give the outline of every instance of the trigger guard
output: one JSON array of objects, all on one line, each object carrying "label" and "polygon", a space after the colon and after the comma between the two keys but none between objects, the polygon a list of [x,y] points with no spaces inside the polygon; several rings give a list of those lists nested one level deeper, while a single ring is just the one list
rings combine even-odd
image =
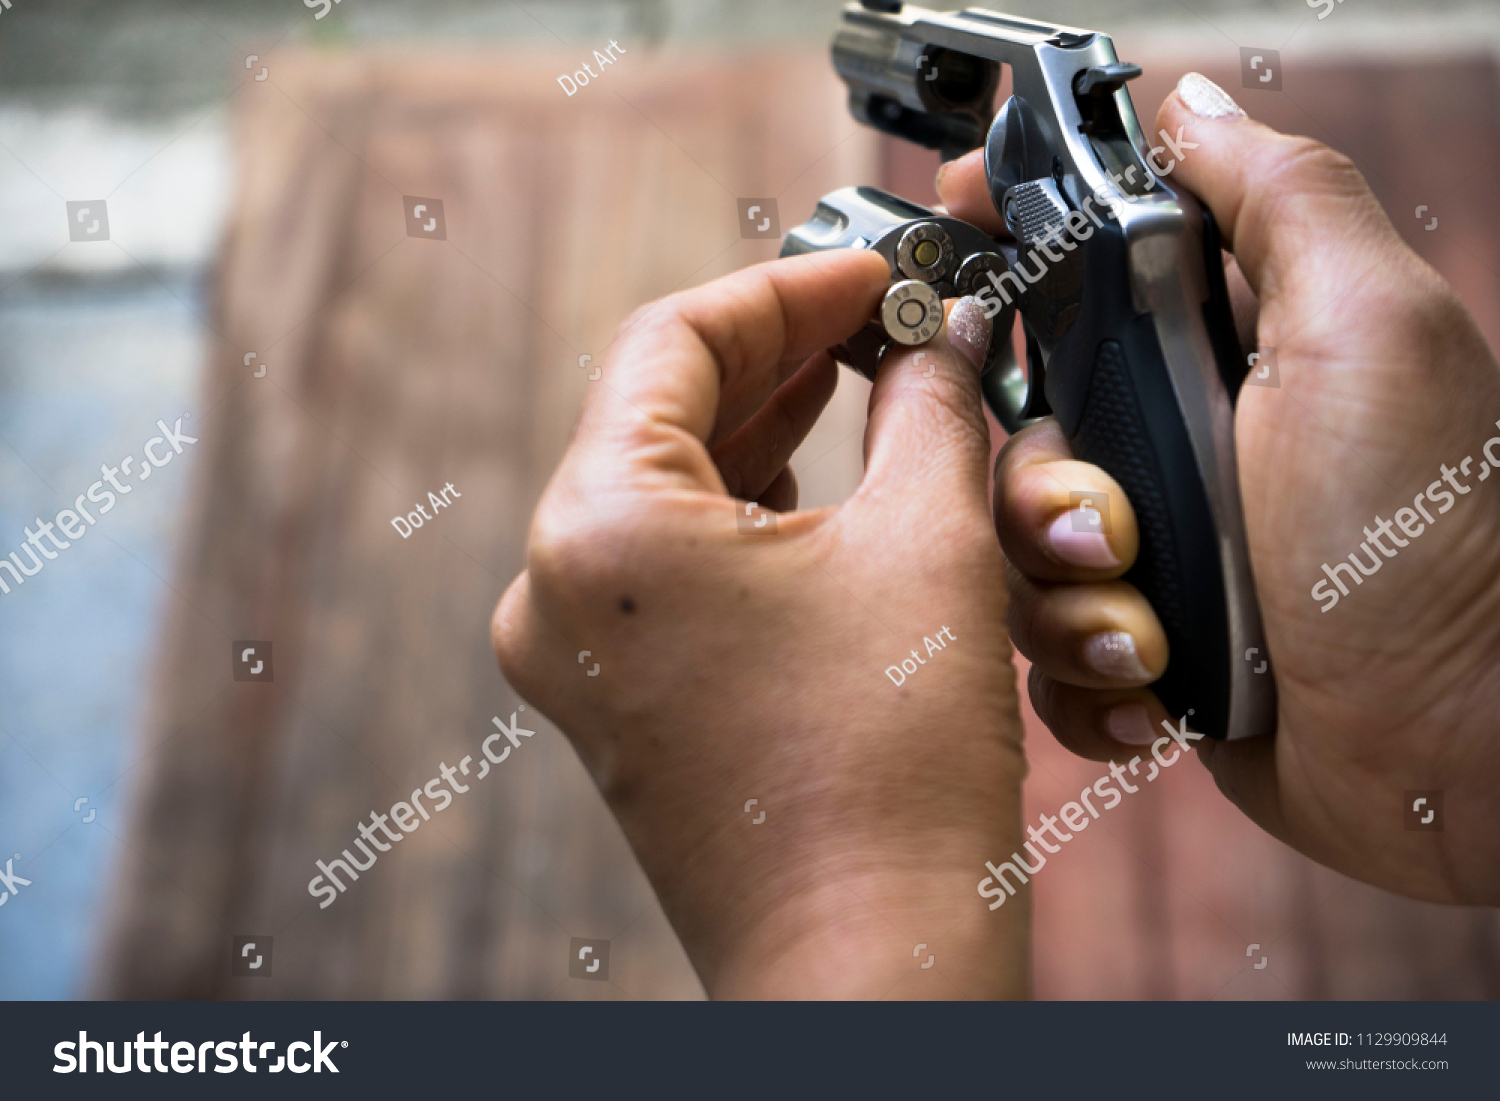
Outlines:
[{"label": "trigger guard", "polygon": [[845,365],[869,381],[874,382],[882,353],[889,339],[879,327],[871,323],[866,325],[847,340],[828,350],[837,362]]},{"label": "trigger guard", "polygon": [[[1016,359],[1010,337],[1011,326],[1007,324],[996,325],[995,333],[1005,332],[1005,339],[998,349],[992,342],[991,357],[994,361],[981,378],[981,388],[985,402],[1003,429],[1011,435],[1052,412],[1045,395],[1045,369],[1039,345],[1023,317],[1023,328],[1026,334],[1027,364],[1024,373]],[[1002,316],[1014,317],[1013,313],[1008,310]]]}]

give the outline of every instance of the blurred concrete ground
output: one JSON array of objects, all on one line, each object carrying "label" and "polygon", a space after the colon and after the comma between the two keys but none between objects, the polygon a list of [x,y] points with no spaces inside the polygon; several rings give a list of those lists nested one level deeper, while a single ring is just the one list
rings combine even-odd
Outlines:
[{"label": "blurred concrete ground", "polygon": [[[539,49],[591,49],[612,37],[654,67],[684,64],[690,50],[798,47],[822,54],[839,6],[825,3],[486,4],[345,0],[322,22],[299,3],[28,3],[0,13],[0,271],[0,533],[17,532],[103,462],[138,447],[155,418],[191,408],[214,345],[204,287],[230,205],[234,97],[275,86],[249,84],[243,58],[301,44],[336,55],[372,46],[408,55],[415,49],[501,43]],[[33,884],[0,914],[0,997],[61,997],[81,991],[113,867],[125,859],[122,788],[134,780],[149,671],[160,650],[159,625],[172,614],[172,546],[182,538],[190,465],[182,464],[115,515],[121,521],[0,604],[0,852],[20,851]],[[1493,79],[1426,102],[1424,84],[1382,82],[1393,59],[1494,56],[1500,18],[1492,5],[1432,4],[1417,12],[1392,0],[1347,2],[1321,22],[1305,4],[1187,3],[1164,8],[1123,2],[1009,5],[1013,12],[1114,31],[1123,57],[1234,59],[1241,44],[1282,49],[1288,66],[1357,57],[1375,79],[1346,81],[1339,96],[1311,100],[1285,124],[1325,138],[1362,136],[1373,168],[1392,117],[1443,124],[1496,109]],[[1212,996],[1208,975],[1182,977],[1183,960],[1137,930],[1166,920],[1179,941],[1204,924],[1143,874],[1106,889],[1093,879],[1120,863],[1112,856],[1084,878],[1038,886],[1038,993],[1059,996]],[[1282,971],[1225,975],[1224,996],[1268,996],[1242,984],[1255,979],[1278,996],[1494,995],[1493,969],[1472,968],[1469,994],[1444,980],[1454,961],[1420,955],[1383,985],[1381,961],[1349,959],[1342,970],[1369,982],[1356,988],[1305,972],[1339,933],[1286,919],[1308,897],[1313,912],[1334,892],[1365,913],[1359,888],[1280,854],[1196,797],[1186,828],[1211,837],[1206,821],[1235,836],[1272,906],[1264,921],[1298,944],[1299,978],[1278,988]],[[1494,224],[1477,202],[1440,210],[1450,231],[1469,219],[1480,228],[1415,240],[1464,290],[1493,343],[1496,339]],[[832,413],[796,460],[807,504],[840,499],[857,476],[861,383],[848,378]],[[1403,176],[1384,197],[1395,215],[1448,181],[1450,163],[1476,170],[1472,144],[1443,139],[1419,152],[1390,153]],[[111,244],[67,244],[63,200],[103,197],[111,203]],[[1493,951],[1493,932],[1455,915],[1440,940],[1471,961]],[[1028,796],[1048,809],[1047,773],[1072,778],[1046,735],[1031,738],[1037,777]],[[512,858],[533,877],[560,860],[541,835],[517,838]],[[1210,939],[1209,958],[1236,954],[1233,939],[1265,940],[1255,921],[1231,921]],[[1048,918],[1048,913],[1110,914],[1132,899],[1135,916],[1117,928]],[[1398,941],[1432,945],[1430,919],[1404,903]],[[537,993],[502,973],[476,995]],[[85,795],[100,817],[85,826],[72,804]],[[588,799],[590,791],[552,773],[551,784]],[[925,164],[900,189],[919,199]],[[434,981],[416,960],[406,982]],[[1135,99],[1145,115],[1155,106],[1142,87]],[[1173,881],[1195,874],[1185,853]],[[766,97],[766,86],[745,85],[745,97]],[[799,215],[782,209],[783,230]]]}]

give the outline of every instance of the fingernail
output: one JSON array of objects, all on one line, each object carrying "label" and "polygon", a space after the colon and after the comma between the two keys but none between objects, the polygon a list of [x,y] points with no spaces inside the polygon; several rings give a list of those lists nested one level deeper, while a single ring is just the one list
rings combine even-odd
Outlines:
[{"label": "fingernail", "polygon": [[957,302],[948,316],[947,325],[949,343],[965,357],[976,370],[981,369],[988,351],[991,334],[991,325],[982,305],[973,296],[967,296]]},{"label": "fingernail", "polygon": [[1099,532],[1099,514],[1091,509],[1074,509],[1059,515],[1048,528],[1045,537],[1046,547],[1054,557],[1065,564],[1088,568],[1111,568],[1120,564],[1104,535]]},{"label": "fingernail", "polygon": [[1207,119],[1240,118],[1248,117],[1245,111],[1218,85],[1196,72],[1189,72],[1182,77],[1176,89],[1179,97],[1194,114]]},{"label": "fingernail", "polygon": [[948,344],[961,353],[977,372],[984,368],[984,359],[990,351],[990,319],[984,316],[984,307],[973,295],[959,300],[948,316]]},{"label": "fingernail", "polygon": [[943,181],[950,167],[950,162],[946,162],[941,163],[936,173],[934,183],[934,187],[937,193],[941,196],[942,192]]},{"label": "fingernail", "polygon": [[1134,682],[1148,682],[1154,678],[1140,661],[1133,636],[1124,631],[1105,631],[1092,636],[1084,643],[1083,654],[1085,663],[1093,672],[1108,678]]},{"label": "fingernail", "polygon": [[1114,740],[1123,744],[1135,746],[1146,745],[1155,741],[1156,735],[1151,725],[1148,713],[1144,705],[1133,703],[1116,706],[1108,714],[1105,722],[1107,734]]}]

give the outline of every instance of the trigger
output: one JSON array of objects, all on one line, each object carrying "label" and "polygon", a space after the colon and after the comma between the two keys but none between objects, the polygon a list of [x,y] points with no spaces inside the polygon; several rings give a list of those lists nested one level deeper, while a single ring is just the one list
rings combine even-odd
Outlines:
[{"label": "trigger", "polygon": [[1007,343],[1002,354],[995,356],[996,364],[981,376],[980,383],[985,402],[1004,431],[1012,435],[1035,419],[1052,413],[1045,395],[1045,374],[1039,345],[1032,334],[1030,326],[1023,318],[1027,347],[1027,368],[1024,374],[1011,353],[1009,345],[1010,331],[1003,333]]},{"label": "trigger", "polygon": [[1027,420],[1051,415],[1052,410],[1047,400],[1045,390],[1045,368],[1039,344],[1031,331],[1030,324],[1023,321],[1023,326],[1026,336],[1026,347],[1028,382],[1027,399],[1021,413],[1022,420]]}]

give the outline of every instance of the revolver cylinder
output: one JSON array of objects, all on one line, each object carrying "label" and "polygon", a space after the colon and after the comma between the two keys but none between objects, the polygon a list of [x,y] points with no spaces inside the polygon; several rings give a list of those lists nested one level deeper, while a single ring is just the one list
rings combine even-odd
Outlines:
[{"label": "revolver cylinder", "polygon": [[[872,187],[850,187],[823,197],[810,221],[789,231],[781,251],[782,257],[841,248],[868,248],[882,255],[890,268],[892,283],[874,317],[849,340],[833,349],[836,358],[873,381],[881,357],[892,343],[913,346],[934,338],[942,328],[941,300],[977,294],[1010,268],[1004,247],[975,227]],[[1020,404],[1027,390],[1025,376],[1017,362],[1010,339],[1016,308],[1006,304],[992,320],[993,338],[980,376],[987,403],[1009,432],[1019,425]]]}]

